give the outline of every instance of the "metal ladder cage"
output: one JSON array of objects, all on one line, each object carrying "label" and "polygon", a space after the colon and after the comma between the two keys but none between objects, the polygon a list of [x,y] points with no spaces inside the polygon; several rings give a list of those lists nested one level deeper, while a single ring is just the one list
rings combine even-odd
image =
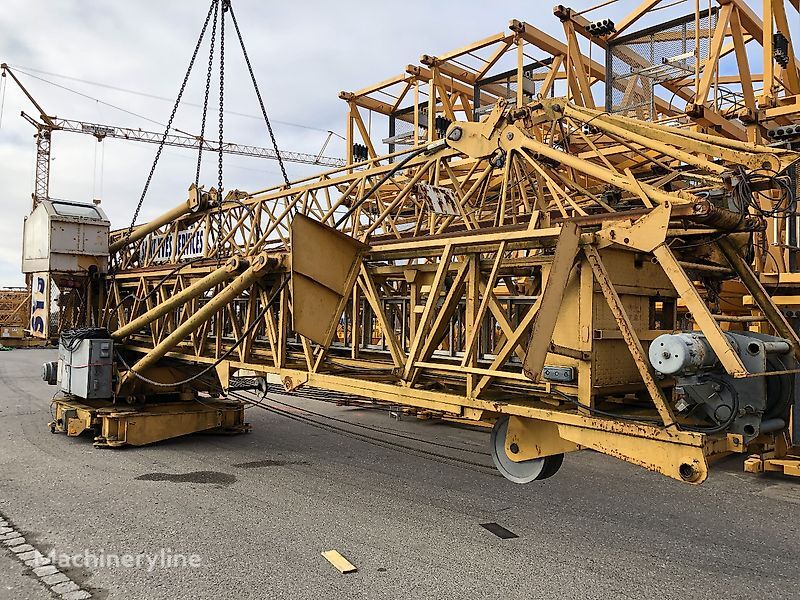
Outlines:
[{"label": "metal ladder cage", "polygon": [[[655,103],[658,84],[695,75],[695,14],[685,16],[611,40],[606,54],[606,111],[645,120],[656,119]],[[709,57],[710,41],[707,33],[716,27],[718,9],[714,7],[700,12],[699,56],[701,63]],[[630,57],[634,53],[647,61],[640,65],[631,65]],[[665,98],[671,105],[676,100],[674,96]]]}]

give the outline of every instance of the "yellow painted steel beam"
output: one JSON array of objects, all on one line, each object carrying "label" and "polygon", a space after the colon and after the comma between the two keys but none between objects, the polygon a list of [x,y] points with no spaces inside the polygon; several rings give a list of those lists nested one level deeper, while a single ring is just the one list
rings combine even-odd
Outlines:
[{"label": "yellow painted steel beam", "polygon": [[787,320],[784,314],[776,305],[753,271],[740,254],[737,247],[728,238],[720,238],[716,243],[734,270],[751,293],[760,310],[762,311],[779,335],[789,340],[796,358],[800,359],[800,338],[797,333]]},{"label": "yellow painted steel beam", "polygon": [[626,127],[617,124],[598,111],[590,112],[590,109],[585,109],[569,104],[559,104],[566,116],[574,117],[586,122],[591,122],[592,126],[625,139],[641,146],[703,169],[711,173],[721,174],[726,172],[728,168],[697,156],[683,149],[686,146],[681,146],[663,142],[655,136]]},{"label": "yellow painted steel beam", "polygon": [[621,189],[637,195],[641,188],[655,202],[660,203],[664,202],[681,203],[690,203],[694,201],[694,197],[684,192],[666,192],[645,183],[635,185],[623,174],[609,170],[592,162],[558,150],[531,137],[515,125],[509,125],[499,140],[502,147],[507,150],[518,150],[527,149],[540,154],[599,180],[610,184]]},{"label": "yellow painted steel beam", "polygon": [[668,401],[652,373],[643,347],[612,283],[602,259],[594,246],[585,246],[584,252],[594,275],[617,323],[619,329],[632,355],[637,368],[666,428],[675,425],[675,418]]},{"label": "yellow painted steel beam", "polygon": [[523,365],[523,373],[534,381],[539,381],[551,343],[569,277],[575,262],[579,247],[581,231],[575,223],[567,222],[562,226],[556,247],[554,258],[549,270],[542,295],[541,304],[533,322],[530,340]]},{"label": "yellow painted steel beam", "polygon": [[175,221],[184,216],[202,208],[204,204],[202,192],[198,190],[192,185],[190,189],[190,198],[176,206],[161,215],[150,221],[133,229],[130,235],[123,231],[117,232],[118,239],[110,244],[109,251],[112,255],[118,252],[124,247],[135,243],[161,227]]},{"label": "yellow painted steel beam", "polygon": [[233,258],[228,260],[226,265],[217,269],[208,275],[197,281],[177,294],[169,298],[137,318],[120,327],[111,334],[114,340],[121,340],[136,332],[171,311],[184,306],[190,300],[200,295],[216,286],[232,278],[235,274],[248,266],[247,260],[237,258]]},{"label": "yellow painted steel beam", "polygon": [[140,374],[146,369],[154,365],[171,350],[210,319],[244,291],[252,285],[254,281],[263,276],[266,269],[270,262],[266,255],[262,254],[252,259],[248,268],[216,295],[211,300],[190,316],[161,342],[147,353],[126,372],[119,384],[120,388],[136,374]]},{"label": "yellow painted steel beam", "polygon": [[737,353],[732,347],[697,289],[666,244],[662,244],[653,250],[653,254],[662,267],[708,341],[727,373],[735,377],[741,377],[747,375],[747,371]]}]

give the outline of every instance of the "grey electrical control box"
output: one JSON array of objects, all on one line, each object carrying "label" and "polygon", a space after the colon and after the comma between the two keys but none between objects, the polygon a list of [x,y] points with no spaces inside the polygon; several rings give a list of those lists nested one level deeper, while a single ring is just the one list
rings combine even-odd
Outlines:
[{"label": "grey electrical control box", "polygon": [[65,393],[84,399],[100,399],[112,397],[113,353],[113,341],[109,338],[72,340],[67,347],[63,341],[59,344],[58,377],[58,387]]}]

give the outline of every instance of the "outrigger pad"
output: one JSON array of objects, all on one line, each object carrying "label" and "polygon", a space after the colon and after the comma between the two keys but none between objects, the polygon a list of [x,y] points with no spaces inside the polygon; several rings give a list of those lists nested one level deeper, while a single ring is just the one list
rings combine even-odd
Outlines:
[{"label": "outrigger pad", "polygon": [[296,214],[291,223],[291,283],[293,330],[306,338],[327,348],[331,343],[341,316],[359,273],[362,258],[369,246],[339,231],[301,214]]}]

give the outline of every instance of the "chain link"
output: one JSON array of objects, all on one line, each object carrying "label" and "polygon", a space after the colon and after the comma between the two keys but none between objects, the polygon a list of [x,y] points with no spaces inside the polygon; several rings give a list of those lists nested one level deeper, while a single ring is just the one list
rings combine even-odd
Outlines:
[{"label": "chain link", "polygon": [[[160,142],[152,165],[129,226],[122,240],[124,246],[132,234],[152,179],[174,119],[198,53],[205,35],[211,17],[218,5],[219,0],[212,0],[205,19],[177,97]],[[116,256],[111,257],[112,264],[110,269],[111,285],[113,285],[119,265]],[[107,310],[102,321],[107,323],[112,315]],[[106,304],[106,308],[111,297],[109,294]],[[202,146],[202,133],[201,135],[201,148]]]},{"label": "chain link", "polygon": [[200,47],[205,34],[214,9],[219,0],[212,0],[199,37],[193,52],[189,65],[182,82],[179,92],[160,142],[152,165],[143,190],[134,213],[133,218],[124,238],[123,241],[127,241],[131,235],[142,206],[169,133],[172,128],[172,124],[197,56]]},{"label": "chain link", "polygon": [[199,182],[203,152],[205,143],[204,136],[207,119],[208,105],[212,73],[219,9],[219,5],[217,4],[214,13],[210,41],[210,46],[207,70],[203,108],[200,135],[200,145],[198,154],[195,185],[199,193]]},{"label": "chain link", "polygon": [[218,203],[221,207],[222,201],[223,179],[223,141],[224,119],[224,80],[225,58],[225,13],[227,13],[230,7],[230,0],[222,0],[222,18],[220,22],[220,39],[219,78],[219,104],[218,127],[218,141],[219,145],[218,150]]},{"label": "chain link", "polygon": [[216,253],[218,261],[221,261],[223,236],[222,227],[223,217],[222,213],[223,197],[223,154],[224,112],[225,40],[225,14],[230,10],[230,0],[222,0],[222,16],[220,22],[220,42],[219,46],[220,50],[219,65],[219,104],[218,127],[218,189],[217,204]]},{"label": "chain link", "polygon": [[284,163],[281,156],[271,124],[269,120],[261,94],[254,73],[249,57],[247,53],[234,11],[232,6],[229,5],[229,9],[246,64],[248,70],[252,81],[262,114],[266,124],[271,140],[286,186],[289,187],[290,183]]},{"label": "chain link", "polygon": [[[230,13],[243,55],[282,174],[285,184],[289,186],[290,182],[255,76],[230,0],[212,0],[184,78],[161,140],[130,225],[123,239],[126,242],[130,237],[140,213],[145,198],[183,95],[190,75],[213,14],[213,20],[210,43],[200,136],[200,145],[197,162],[195,184],[199,189],[199,183],[210,90],[210,85],[217,31],[219,25],[219,105],[218,128],[218,179],[217,214],[218,218],[217,237],[217,256],[221,254],[223,186],[224,102],[225,50],[224,45],[225,13]],[[219,14],[220,3],[222,7],[222,15]]]}]

